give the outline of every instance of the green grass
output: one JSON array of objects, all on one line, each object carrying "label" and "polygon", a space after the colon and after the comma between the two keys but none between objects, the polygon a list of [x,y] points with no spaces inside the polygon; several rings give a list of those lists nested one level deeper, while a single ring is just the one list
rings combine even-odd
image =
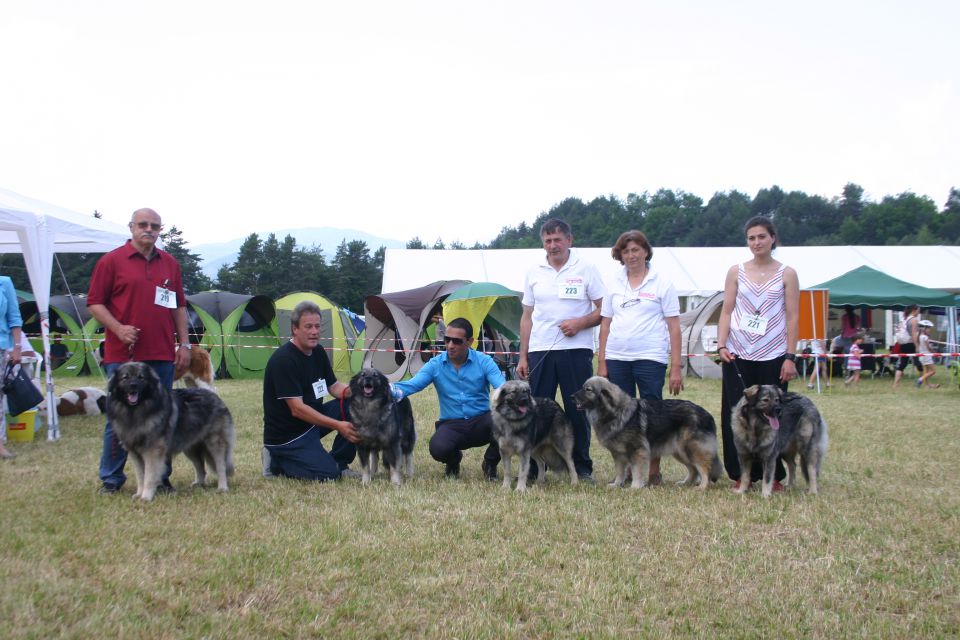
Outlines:
[{"label": "green grass", "polygon": [[[103,424],[100,418],[65,418],[60,441],[10,445],[19,458],[0,464],[0,636],[11,638],[86,637],[193,638],[282,637],[690,637],[949,637],[960,630],[960,533],[958,393],[956,387],[918,391],[909,383],[894,393],[888,381],[864,381],[859,392],[836,388],[816,399],[830,426],[831,442],[818,497],[807,496],[804,485],[765,502],[756,491],[734,496],[726,479],[705,493],[673,486],[640,491],[583,485],[572,487],[552,476],[547,485],[518,496],[480,478],[481,449],[467,451],[461,480],[449,482],[426,451],[437,409],[432,390],[413,397],[421,439],[416,449],[417,477],[397,490],[381,475],[367,488],[352,480],[328,485],[260,477],[261,408],[259,382],[219,380],[218,387],[238,422],[237,469],[228,494],[188,488],[193,474],[185,458],[175,460],[173,481],[180,491],[145,505],[132,500],[133,477],[119,496],[98,496],[97,468]],[[719,383],[689,379],[683,395],[719,415]],[[594,442],[592,449],[598,480],[612,478],[610,456]],[[663,462],[666,481],[681,480],[683,468],[672,460]]]}]

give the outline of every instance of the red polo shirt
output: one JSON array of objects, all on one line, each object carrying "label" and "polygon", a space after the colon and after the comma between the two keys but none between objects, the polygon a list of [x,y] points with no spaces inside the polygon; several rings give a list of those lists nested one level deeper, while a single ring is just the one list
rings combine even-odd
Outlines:
[{"label": "red polo shirt", "polygon": [[155,304],[157,287],[165,287],[175,293],[178,307],[186,306],[180,267],[170,254],[156,248],[149,262],[128,239],[126,244],[102,256],[95,266],[86,304],[103,304],[120,323],[140,328],[140,334],[132,352],[113,332],[107,330],[103,363],[121,363],[129,360],[146,361],[174,361],[176,352],[174,310]]}]

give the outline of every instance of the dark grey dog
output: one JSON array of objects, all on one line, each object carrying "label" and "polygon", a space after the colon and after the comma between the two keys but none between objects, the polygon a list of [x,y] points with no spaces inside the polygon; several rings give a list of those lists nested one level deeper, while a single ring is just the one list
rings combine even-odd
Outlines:
[{"label": "dark grey dog", "polygon": [[560,406],[553,400],[545,398],[533,398],[528,382],[512,379],[491,393],[492,437],[498,444],[504,465],[503,487],[509,489],[512,481],[511,457],[517,455],[520,466],[516,490],[525,491],[531,460],[535,460],[537,465],[537,482],[541,479],[548,468],[557,471],[567,470],[572,484],[577,484],[578,480],[572,457],[574,438],[572,426]]},{"label": "dark grey dog", "polygon": [[811,400],[800,394],[784,392],[776,385],[754,385],[744,390],[744,395],[732,411],[732,430],[741,468],[741,475],[738,493],[748,491],[750,484],[750,472],[753,461],[758,458],[763,464],[762,495],[768,499],[772,494],[776,458],[781,455],[787,467],[787,484],[792,486],[795,480],[795,459],[799,452],[801,468],[808,483],[810,493],[818,493],[818,479],[822,463],[826,455],[828,440],[827,425]]},{"label": "dark grey dog", "polygon": [[361,464],[363,484],[368,484],[377,471],[379,455],[382,451],[384,465],[388,468],[392,484],[401,485],[401,471],[405,472],[408,478],[413,476],[413,451],[416,440],[415,424],[410,400],[406,397],[396,404],[392,399],[387,378],[376,369],[366,368],[351,378],[349,386],[351,391],[349,418],[361,436],[361,442],[356,445]]},{"label": "dark grey dog", "polygon": [[167,390],[151,367],[141,362],[128,362],[118,367],[108,384],[107,413],[117,437],[133,461],[138,485],[135,497],[149,501],[154,497],[167,461],[182,451],[195,467],[195,486],[203,486],[206,479],[206,464],[217,474],[219,491],[228,491],[227,476],[233,474],[234,424],[230,412],[221,399],[212,391],[196,388]]},{"label": "dark grey dog", "polygon": [[681,400],[652,401],[632,398],[606,378],[595,376],[587,380],[582,389],[576,392],[573,397],[579,408],[585,411],[599,442],[611,452],[616,468],[616,476],[610,486],[622,486],[625,480],[627,465],[631,467],[633,489],[645,486],[649,473],[650,458],[671,455],[687,467],[688,475],[683,484],[699,483],[699,488],[706,489],[711,481],[718,480],[723,470],[717,454],[716,424],[710,413],[692,402]]}]

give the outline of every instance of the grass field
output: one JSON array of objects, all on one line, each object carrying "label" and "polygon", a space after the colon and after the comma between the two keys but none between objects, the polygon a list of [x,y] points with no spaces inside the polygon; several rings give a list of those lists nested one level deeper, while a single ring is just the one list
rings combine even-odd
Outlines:
[{"label": "grass field", "polygon": [[[481,449],[468,451],[460,481],[444,480],[442,465],[429,459],[426,445],[437,410],[432,390],[413,397],[419,430],[416,478],[397,490],[381,475],[366,489],[354,480],[325,485],[260,477],[261,411],[259,382],[218,381],[218,386],[238,422],[237,469],[229,494],[190,489],[191,467],[183,456],[174,461],[175,494],[144,504],[132,500],[133,477],[118,496],[98,496],[97,466],[103,426],[101,418],[64,418],[61,441],[11,445],[18,459],[0,463],[0,636],[10,638],[453,637],[956,637],[960,631],[960,486],[957,387],[918,391],[909,383],[893,392],[888,381],[863,381],[859,393],[837,388],[815,399],[830,425],[831,442],[818,497],[807,496],[804,485],[766,501],[755,491],[737,497],[726,478],[705,493],[673,486],[637,491],[585,485],[572,487],[551,475],[549,483],[520,496],[480,479]],[[689,379],[683,396],[719,415],[719,383]],[[613,476],[610,456],[594,442],[596,476],[604,482]],[[681,480],[683,468],[673,460],[664,462],[665,480]]]}]

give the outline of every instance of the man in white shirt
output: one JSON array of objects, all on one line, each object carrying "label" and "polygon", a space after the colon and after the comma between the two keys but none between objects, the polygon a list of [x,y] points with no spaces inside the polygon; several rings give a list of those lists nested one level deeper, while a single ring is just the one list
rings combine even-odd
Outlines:
[{"label": "man in white shirt", "polygon": [[520,378],[529,380],[534,397],[554,398],[559,386],[565,413],[573,425],[575,437],[573,459],[579,478],[592,482],[592,461],[589,456],[590,430],[583,413],[577,410],[572,396],[592,374],[594,338],[592,329],[600,323],[600,308],[604,294],[602,279],[594,266],[582,260],[571,249],[573,238],[569,225],[560,219],[550,219],[541,226],[540,233],[547,260],[531,268],[526,275],[522,302],[523,312],[521,320],[520,355],[517,371]]}]

